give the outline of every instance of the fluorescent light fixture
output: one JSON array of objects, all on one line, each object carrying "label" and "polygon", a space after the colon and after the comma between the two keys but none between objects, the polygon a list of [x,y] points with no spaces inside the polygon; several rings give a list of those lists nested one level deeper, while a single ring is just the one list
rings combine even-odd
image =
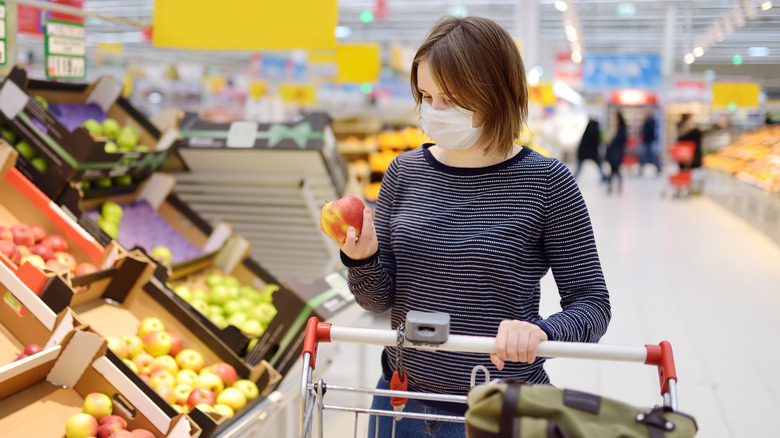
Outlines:
[{"label": "fluorescent light fixture", "polygon": [[687,64],[692,64],[695,60],[695,56],[691,53],[687,53],[684,58],[684,62]]},{"label": "fluorescent light fixture", "polygon": [[554,5],[555,9],[561,12],[564,12],[568,10],[568,5],[565,1],[559,0],[558,0],[554,2]]},{"label": "fluorescent light fixture", "polygon": [[580,52],[572,52],[571,57],[572,61],[576,64],[578,64],[582,62],[582,56]]},{"label": "fluorescent light fixture", "polygon": [[352,31],[350,27],[346,26],[336,26],[334,33],[335,33],[336,38],[347,38],[351,35]]},{"label": "fluorescent light fixture", "polygon": [[767,1],[763,3],[762,2],[761,7],[762,11],[765,11],[770,9],[774,6],[773,5],[771,1]]},{"label": "fluorescent light fixture", "polygon": [[769,48],[767,47],[749,47],[748,52],[749,56],[753,56],[757,57],[768,56],[769,54]]},{"label": "fluorescent light fixture", "polygon": [[704,49],[701,47],[697,47],[693,49],[692,54],[696,57],[701,57],[704,53]]}]

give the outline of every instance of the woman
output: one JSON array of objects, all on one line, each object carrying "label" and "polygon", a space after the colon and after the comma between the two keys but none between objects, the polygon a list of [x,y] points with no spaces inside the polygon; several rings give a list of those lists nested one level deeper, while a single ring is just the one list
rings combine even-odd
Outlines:
[{"label": "woman", "polygon": [[679,163],[679,169],[693,169],[701,167],[702,163],[702,149],[701,145],[702,141],[702,132],[698,127],[695,120],[691,114],[683,114],[680,121],[678,123],[678,141],[686,141],[693,142],[695,146],[693,160],[689,163]]},{"label": "woman", "polygon": [[[561,163],[514,143],[526,119],[528,96],[523,64],[515,43],[504,28],[492,21],[479,17],[445,18],[435,25],[414,58],[411,76],[412,92],[421,109],[422,127],[435,142],[399,155],[389,166],[382,182],[374,219],[369,208],[365,208],[361,236],[351,227],[344,242],[338,242],[344,263],[349,269],[349,287],[361,306],[375,313],[391,310],[391,328],[397,328],[410,310],[447,312],[451,317],[450,333],[496,337],[494,355],[404,350],[402,366],[408,377],[408,390],[466,395],[473,366],[489,366],[493,378],[517,377],[533,383],[549,384],[543,358],[537,358],[537,345],[544,340],[595,342],[605,333],[611,315],[608,296],[585,203],[569,170]],[[396,424],[396,436],[465,436],[464,424],[406,419]],[[562,311],[543,319],[539,313],[540,281],[550,268],[554,273],[561,298]],[[404,411],[462,415],[466,405],[408,400]],[[396,364],[396,348],[387,347],[381,356],[382,376],[376,388],[387,389]],[[381,416],[379,434],[390,434],[392,418]],[[374,409],[392,409],[386,397],[374,397]],[[371,417],[368,436],[374,436],[375,417]]]},{"label": "woman", "polygon": [[608,183],[607,192],[611,193],[614,178],[618,180],[618,192],[622,192],[622,177],[620,173],[620,167],[624,158],[627,140],[627,125],[622,115],[618,110],[615,117],[617,126],[617,130],[606,151],[606,158],[610,166],[610,174],[608,178]]}]

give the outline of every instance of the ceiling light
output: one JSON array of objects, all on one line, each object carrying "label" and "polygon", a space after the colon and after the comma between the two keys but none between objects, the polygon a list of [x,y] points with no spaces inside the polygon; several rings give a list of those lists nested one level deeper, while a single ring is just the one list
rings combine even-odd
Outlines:
[{"label": "ceiling light", "polygon": [[566,2],[561,0],[554,1],[554,5],[555,9],[561,12],[564,12],[568,10],[568,6]]},{"label": "ceiling light", "polygon": [[582,62],[582,56],[580,52],[572,52],[571,57],[572,61],[576,64],[578,64]]},{"label": "ceiling light", "polygon": [[761,7],[762,11],[765,11],[771,9],[773,6],[771,1],[767,1],[763,3],[762,2]]},{"label": "ceiling light", "polygon": [[575,42],[578,40],[577,33],[577,29],[572,26],[567,26],[566,28],[565,26],[565,31],[567,38],[569,42]]},{"label": "ceiling light", "polygon": [[687,64],[692,64],[695,60],[695,56],[691,53],[687,53],[684,58],[684,62]]},{"label": "ceiling light", "polygon": [[769,55],[769,48],[767,47],[751,47],[747,50],[750,56],[755,56],[760,57]]},{"label": "ceiling light", "polygon": [[635,15],[635,6],[631,3],[626,2],[624,3],[619,3],[617,7],[617,12],[619,16],[624,17],[631,17]]},{"label": "ceiling light", "polygon": [[462,5],[454,5],[449,8],[449,14],[455,17],[462,18],[466,17],[468,16],[468,12],[466,7]]},{"label": "ceiling light", "polygon": [[334,33],[335,33],[336,38],[347,38],[351,35],[352,31],[350,27],[346,26],[336,26]]},{"label": "ceiling light", "polygon": [[693,49],[692,54],[696,57],[701,57],[704,53],[704,49],[701,47],[697,47]]}]

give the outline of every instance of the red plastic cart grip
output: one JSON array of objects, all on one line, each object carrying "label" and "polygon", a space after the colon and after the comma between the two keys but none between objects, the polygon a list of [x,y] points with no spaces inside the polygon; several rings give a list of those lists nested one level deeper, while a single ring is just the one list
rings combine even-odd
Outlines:
[{"label": "red plastic cart grip", "polygon": [[312,369],[315,369],[317,350],[319,342],[331,342],[330,331],[332,324],[328,323],[320,322],[317,317],[309,317],[307,324],[303,347],[302,356],[309,352],[310,356],[309,363]]},{"label": "red plastic cart grip", "polygon": [[668,381],[672,379],[677,383],[677,378],[671,344],[667,341],[661,341],[659,345],[646,345],[647,351],[647,357],[645,364],[657,366],[662,395],[669,392],[669,388]]}]

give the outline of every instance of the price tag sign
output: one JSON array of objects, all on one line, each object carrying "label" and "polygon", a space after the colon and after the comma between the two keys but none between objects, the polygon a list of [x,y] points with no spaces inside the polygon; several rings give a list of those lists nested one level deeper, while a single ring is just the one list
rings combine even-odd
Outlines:
[{"label": "price tag sign", "polygon": [[86,56],[85,33],[85,25],[54,20],[48,20],[46,24],[45,47],[45,56],[46,74],[48,78],[84,79],[86,75]]},{"label": "price tag sign", "polygon": [[7,61],[6,53],[7,49],[6,38],[6,6],[4,1],[0,1],[0,65],[5,65]]}]

